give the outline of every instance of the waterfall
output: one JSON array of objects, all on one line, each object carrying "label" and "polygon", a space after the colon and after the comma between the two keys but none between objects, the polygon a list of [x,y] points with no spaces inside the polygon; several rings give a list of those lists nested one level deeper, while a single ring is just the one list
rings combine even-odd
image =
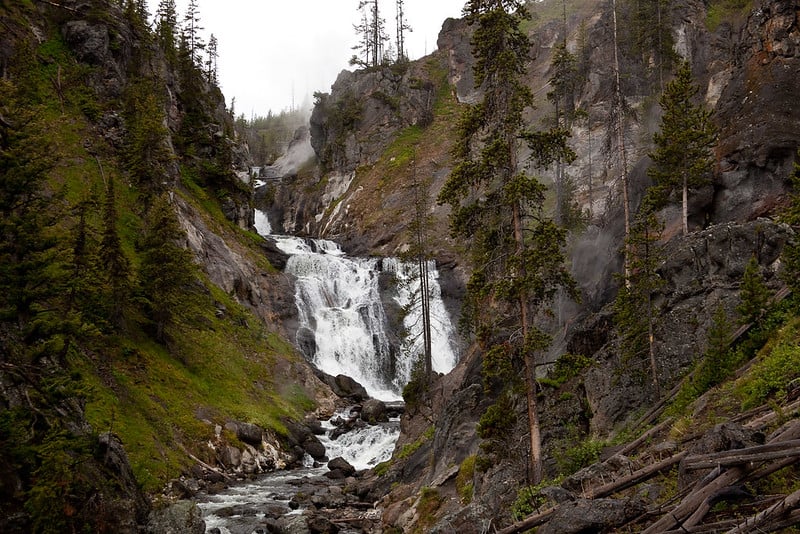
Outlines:
[{"label": "waterfall", "polygon": [[[422,326],[417,265],[392,258],[349,258],[335,242],[323,240],[305,240],[293,237],[270,235],[277,247],[290,256],[284,271],[295,277],[295,299],[299,317],[297,343],[307,358],[323,371],[332,375],[344,374],[361,383],[372,397],[388,400],[398,400],[422,349]],[[430,272],[433,367],[437,372],[448,372],[457,362],[453,344],[455,333],[443,303],[435,264],[431,261]],[[257,230],[261,233],[270,226],[263,213],[256,211]]]}]

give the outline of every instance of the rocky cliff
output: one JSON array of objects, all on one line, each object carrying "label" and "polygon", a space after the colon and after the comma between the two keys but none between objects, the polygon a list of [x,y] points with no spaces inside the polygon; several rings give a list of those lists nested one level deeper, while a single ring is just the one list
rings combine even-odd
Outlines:
[{"label": "rocky cliff", "polygon": [[[738,303],[745,262],[755,256],[768,287],[779,290],[780,253],[794,233],[774,220],[784,205],[797,152],[800,114],[795,97],[800,63],[797,1],[754,1],[751,9],[740,10],[692,0],[672,3],[666,14],[675,55],[688,61],[720,131],[713,184],[691,193],[689,236],[679,236],[679,206],[662,209],[664,259],[657,271],[664,284],[653,298],[658,314],[655,349],[661,392],[655,391],[647,359],[622,357],[610,303],[616,293],[623,233],[619,178],[620,166],[610,145],[614,46],[610,3],[574,2],[567,8],[566,31],[557,2],[536,3],[529,33],[534,43],[527,81],[537,95],[537,108],[528,114],[531,125],[547,122],[555,111],[546,96],[552,74],[552,52],[563,40],[587,70],[573,98],[584,117],[574,123],[570,143],[579,157],[566,171],[588,224],[572,233],[570,249],[574,275],[582,291],[582,304],[559,301],[552,320],[553,346],[542,358],[542,375],[563,354],[577,355],[592,363],[576,378],[545,392],[542,414],[550,474],[556,474],[559,450],[592,437],[605,440],[648,410],[700,361],[707,347],[713,309],[721,307],[731,314]],[[447,20],[443,27],[437,53],[413,65],[411,69],[434,65],[447,70],[446,92],[435,82],[433,123],[418,122],[425,112],[406,112],[411,122],[387,119],[387,108],[368,104],[377,92],[403,110],[424,102],[405,79],[378,72],[345,73],[318,103],[311,132],[312,145],[324,166],[299,182],[288,180],[273,187],[292,215],[283,218],[285,227],[339,239],[354,250],[389,255],[403,250],[414,205],[406,190],[420,174],[431,177],[430,196],[434,198],[448,171],[453,130],[440,137],[437,120],[455,118],[460,105],[474,103],[481,94],[473,85],[469,27],[463,21]],[[479,349],[466,352],[456,370],[433,385],[430,403],[409,411],[392,465],[376,479],[373,496],[378,498],[399,482],[386,500],[385,523],[406,529],[477,532],[497,521],[497,509],[509,509],[526,466],[509,461],[473,469],[484,453],[473,429],[493,397],[481,384]],[[634,211],[650,183],[646,171],[660,112],[656,99],[663,83],[653,67],[655,59],[622,38],[620,48],[624,98],[630,107],[625,131],[628,170]],[[446,213],[437,207],[433,249],[456,280],[463,272],[457,245],[446,237]],[[525,442],[523,401],[506,407],[518,420],[507,446]],[[331,102],[353,111],[344,130],[331,116]],[[709,9],[723,11],[722,21],[712,24]],[[633,7],[619,1],[623,23]],[[400,159],[411,144],[414,165]],[[374,140],[359,152],[357,138]],[[542,179],[552,182],[555,176],[545,171]],[[389,86],[383,77],[401,81]],[[424,516],[432,506],[435,518]]]}]

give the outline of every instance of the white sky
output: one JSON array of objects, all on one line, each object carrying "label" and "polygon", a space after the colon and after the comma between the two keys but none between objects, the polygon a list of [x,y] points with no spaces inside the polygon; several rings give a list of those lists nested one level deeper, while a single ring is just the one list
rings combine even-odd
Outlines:
[{"label": "white sky", "polygon": [[[278,112],[291,107],[293,93],[296,107],[311,103],[313,91],[329,92],[331,84],[342,69],[352,69],[348,63],[358,39],[352,26],[359,21],[358,0],[197,0],[206,43],[211,32],[218,38],[218,74],[228,105],[235,96],[235,114],[266,115],[268,111]],[[405,0],[405,18],[414,30],[406,35],[406,51],[412,60],[435,50],[437,37],[443,21],[449,17],[459,17],[466,0]],[[379,0],[381,15],[387,22],[387,32],[395,41],[395,1]],[[177,0],[179,20],[183,17],[188,0]],[[159,0],[147,0],[151,14],[156,11]]]}]

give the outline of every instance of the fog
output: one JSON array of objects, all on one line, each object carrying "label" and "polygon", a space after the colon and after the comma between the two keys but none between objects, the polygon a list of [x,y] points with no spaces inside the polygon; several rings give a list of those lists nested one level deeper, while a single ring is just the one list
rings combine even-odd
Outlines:
[{"label": "fog", "polygon": [[[349,68],[348,61],[354,52],[352,48],[358,41],[352,26],[359,21],[358,0],[197,0],[205,42],[212,33],[218,38],[218,77],[229,106],[234,97],[236,114],[243,113],[248,117],[293,108],[310,107],[313,91],[327,92],[340,70]],[[406,36],[406,51],[413,60],[435,50],[437,37],[443,21],[448,17],[459,17],[466,0],[405,0],[405,18],[414,30]],[[379,0],[381,15],[387,21],[387,34],[394,39],[395,1]],[[180,19],[184,16],[188,0],[176,0]],[[156,11],[159,0],[148,0],[150,14]]]}]

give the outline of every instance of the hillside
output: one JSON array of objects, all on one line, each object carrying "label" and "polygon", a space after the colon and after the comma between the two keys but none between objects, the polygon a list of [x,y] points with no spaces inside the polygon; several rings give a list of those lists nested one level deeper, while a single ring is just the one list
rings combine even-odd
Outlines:
[{"label": "hillside", "polygon": [[[574,213],[566,250],[581,299],[557,298],[540,325],[552,335],[552,345],[536,357],[546,482],[530,489],[526,471],[527,419],[522,385],[508,393],[486,378],[487,348],[474,343],[451,374],[414,388],[393,460],[376,470],[369,496],[382,501],[384,526],[391,532],[475,532],[511,524],[512,517],[542,511],[538,525],[550,520],[547,503],[573,502],[553,510],[576,517],[574,530],[554,518],[545,532],[638,531],[665,514],[695,479],[671,470],[683,456],[665,468],[667,475],[602,504],[616,511],[582,524],[577,518],[599,504],[581,501],[597,486],[619,479],[620,461],[629,472],[672,454],[706,455],[728,448],[760,445],[774,429],[787,422],[794,433],[798,408],[793,403],[797,356],[790,334],[796,311],[793,297],[767,309],[754,330],[743,327],[753,319],[741,311],[755,273],[766,294],[787,294],[787,257],[794,243],[791,209],[800,116],[793,101],[797,86],[797,2],[677,2],[662,5],[663,12],[636,2],[617,1],[625,161],[620,161],[614,122],[614,39],[611,3],[543,1],[529,4],[533,17],[523,27],[533,43],[525,81],[535,95],[535,108],[526,112],[526,125],[535,129],[555,124],[558,108],[575,110],[569,122],[576,159],[564,169],[536,169],[548,188],[545,204],[552,214],[561,201],[561,215]],[[429,199],[429,253],[436,259],[449,296],[461,303],[470,270],[467,245],[450,237],[447,207],[434,202],[456,163],[451,153],[459,132],[454,121],[483,97],[474,86],[471,29],[464,20],[445,21],[436,54],[412,64],[342,73],[328,94],[319,95],[311,123],[311,141],[322,167],[298,172],[268,185],[271,215],[290,231],[339,240],[355,252],[389,255],[413,250],[418,191]],[[653,244],[656,287],[649,293],[653,343],[640,333],[639,348],[631,349],[629,329],[642,320],[625,323],[617,296],[623,269],[623,173],[627,179],[631,210],[635,214],[654,182],[648,172],[662,115],[658,97],[683,60],[687,61],[700,92],[696,101],[709,109],[718,132],[711,183],[690,190],[687,235],[681,235],[681,198],[673,196],[655,214],[663,226]],[[772,478],[747,487],[753,494],[790,494],[797,489],[797,467],[792,459]],[[554,92],[561,44],[572,54],[573,76],[565,93]],[[728,422],[749,435],[739,446],[718,423]],[[718,512],[719,532],[737,524]],[[604,464],[593,463],[623,451]],[[584,475],[571,473],[592,464]]]},{"label": "hillside", "polygon": [[[293,303],[281,301],[292,290],[275,291],[287,283],[263,256],[260,238],[248,229],[252,219],[247,151],[233,139],[233,124],[218,88],[181,48],[149,30],[133,2],[124,9],[105,2],[42,2],[25,0],[0,5],[0,129],[2,205],[0,328],[0,529],[4,532],[132,532],[154,520],[147,516],[169,481],[189,472],[204,487],[300,461],[287,425],[318,409],[331,414],[334,397],[286,339],[281,319],[294,313]],[[186,494],[179,484],[173,486],[176,497]]]},{"label": "hillside", "polygon": [[[799,522],[800,358],[797,302],[800,115],[800,0],[634,1],[543,0],[527,3],[532,15],[518,28],[530,41],[521,86],[532,92],[535,103],[520,114],[526,132],[565,128],[572,156],[547,165],[515,165],[535,191],[535,215],[519,235],[556,220],[549,258],[572,277],[556,292],[506,305],[510,284],[495,293],[476,291],[481,260],[510,243],[500,238],[486,251],[471,235],[454,237],[453,205],[441,199],[493,131],[471,146],[462,137],[492,84],[475,87],[474,25],[465,20],[444,20],[437,51],[427,57],[342,72],[329,92],[318,92],[309,125],[290,135],[267,120],[235,122],[216,83],[216,72],[168,16],[149,24],[140,0],[23,0],[0,5],[0,451],[0,532],[205,532],[194,497],[324,456],[319,419],[365,398],[350,378],[324,376],[302,356],[319,349],[312,319],[300,309],[288,252],[255,233],[255,208],[279,233],[336,240],[340,268],[379,287],[377,301],[356,310],[354,321],[385,307],[380,334],[366,340],[394,371],[406,347],[411,306],[392,300],[402,287],[394,258],[409,258],[436,271],[442,314],[463,327],[446,342],[463,349],[458,364],[446,375],[412,370],[393,458],[335,481],[301,485],[290,502],[308,508],[268,523],[264,506],[252,512],[269,532],[349,532],[342,524],[374,533],[525,532],[793,532]],[[709,169],[682,195],[658,182],[658,136],[668,115],[662,94],[678,80],[684,61],[696,92],[685,109],[708,111],[715,133]],[[543,479],[533,480],[529,407],[533,396],[539,421]],[[466,199],[485,202],[490,188],[475,181]],[[260,161],[273,162],[255,177],[247,141]],[[538,155],[526,144],[511,157],[517,163]],[[513,210],[492,206],[488,220],[501,220]],[[534,319],[519,328],[515,321],[531,308]],[[543,334],[539,339],[520,334],[528,326]],[[469,321],[483,314],[493,328]],[[496,164],[488,178],[509,170]],[[350,338],[349,328],[328,337]]]}]

